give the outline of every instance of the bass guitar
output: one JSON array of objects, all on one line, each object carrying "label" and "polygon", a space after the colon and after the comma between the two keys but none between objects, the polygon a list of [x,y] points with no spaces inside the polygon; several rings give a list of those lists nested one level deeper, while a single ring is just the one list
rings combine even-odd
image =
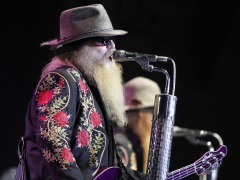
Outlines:
[{"label": "bass guitar", "polygon": [[[209,151],[207,152],[203,155],[198,160],[191,164],[181,168],[168,173],[167,180],[180,180],[195,173],[198,175],[200,175],[207,170],[212,168],[213,169],[220,165],[221,164],[221,160],[226,156],[227,152],[227,148],[225,145],[221,145],[216,151]],[[122,173],[120,168],[118,167],[108,167],[98,173],[94,180],[116,180],[120,179]]]}]

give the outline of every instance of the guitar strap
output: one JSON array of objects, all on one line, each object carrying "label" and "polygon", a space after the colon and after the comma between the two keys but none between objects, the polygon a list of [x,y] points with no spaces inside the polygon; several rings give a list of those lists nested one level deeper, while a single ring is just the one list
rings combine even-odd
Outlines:
[{"label": "guitar strap", "polygon": [[115,143],[113,131],[112,125],[111,125],[107,119],[108,124],[107,122],[106,125],[107,123],[107,127],[109,135],[109,141],[108,156],[108,163],[110,166],[114,166],[114,153],[116,148],[115,147]]}]

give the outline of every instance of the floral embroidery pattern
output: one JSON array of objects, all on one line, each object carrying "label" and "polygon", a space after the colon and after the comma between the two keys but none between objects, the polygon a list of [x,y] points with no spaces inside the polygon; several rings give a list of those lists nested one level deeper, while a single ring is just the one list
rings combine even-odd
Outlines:
[{"label": "floral embroidery pattern", "polygon": [[80,79],[80,82],[79,82],[81,90],[85,93],[87,92],[87,87],[85,83]]},{"label": "floral embroidery pattern", "polygon": [[66,126],[68,122],[68,118],[66,113],[64,112],[60,112],[62,111],[58,112],[54,115],[54,119],[58,125],[62,127]]},{"label": "floral embroidery pattern", "polygon": [[91,117],[91,122],[94,127],[97,127],[101,125],[101,121],[102,121],[100,116],[97,112],[93,111],[92,111],[91,115],[90,119]]},{"label": "floral embroidery pattern", "polygon": [[41,91],[38,95],[38,96],[37,100],[39,105],[41,105],[49,102],[52,98],[52,91],[50,90],[43,90],[45,91]]},{"label": "floral embroidery pattern", "polygon": [[72,153],[69,148],[64,147],[61,152],[61,154],[65,161],[66,160],[68,162],[73,162],[74,160],[73,154]]},{"label": "floral embroidery pattern", "polygon": [[46,116],[43,115],[38,118],[42,121],[45,121],[46,120]]},{"label": "floral embroidery pattern", "polygon": [[79,148],[83,147],[87,147],[90,153],[89,162],[90,167],[98,167],[100,163],[101,159],[99,159],[103,150],[105,149],[106,138],[103,132],[102,132],[96,129],[99,128],[103,128],[101,116],[100,115],[95,108],[93,97],[85,81],[78,72],[72,69],[73,70],[69,71],[73,76],[77,78],[79,83],[80,99],[81,104],[83,108],[83,115],[80,119],[80,126],[78,126],[78,135],[77,133],[78,146]]},{"label": "floral embroidery pattern", "polygon": [[[74,156],[77,155],[72,153],[68,143],[70,136],[69,131],[71,131],[69,125],[72,115],[68,113],[66,108],[69,102],[70,96],[70,91],[68,83],[64,77],[57,73],[49,73],[41,80],[36,93],[36,101],[38,105],[38,109],[39,113],[38,117],[40,126],[39,129],[41,137],[51,143],[51,147],[42,148],[42,152],[45,159],[49,162],[55,162],[59,164],[62,169],[67,169],[67,165],[76,165]],[[81,113],[79,119],[74,119],[78,125],[76,134],[75,134],[77,143],[73,148],[79,149],[79,151],[72,151],[75,152],[88,151],[90,155],[83,158],[88,158],[89,167],[96,169],[94,173],[95,173],[100,165],[102,156],[106,145],[106,138],[103,132],[103,121],[100,113],[95,107],[93,96],[85,80],[83,79],[81,74],[73,68],[66,69],[67,71],[72,78],[74,82],[78,83],[79,89],[79,102],[81,109]]]},{"label": "floral embroidery pattern", "polygon": [[104,141],[105,137],[104,139],[104,134],[100,132],[94,130],[96,134],[93,139],[93,143],[95,143],[90,146],[91,153],[89,158],[89,162],[90,166],[98,166],[100,162],[97,161],[97,154],[98,156],[103,145]]},{"label": "floral embroidery pattern", "polygon": [[[69,90],[67,89],[64,91],[68,92],[64,96],[63,93],[65,87],[68,87],[67,81],[59,74],[55,73],[51,73],[46,75],[39,84],[38,91],[36,95],[36,99],[38,104],[39,115],[39,119],[42,124],[40,127],[40,134],[42,138],[48,140],[52,145],[51,151],[49,148],[42,148],[42,152],[45,159],[49,162],[54,162],[54,161],[58,162],[63,169],[67,169],[66,166],[75,161],[74,157],[69,148],[67,140],[70,138],[67,133],[68,125],[68,121],[70,117],[67,113],[63,111],[68,103],[69,98]],[[65,84],[66,82],[66,86],[62,86]]]},{"label": "floral embroidery pattern", "polygon": [[59,83],[58,81],[58,86],[61,87],[63,86],[64,80],[62,79],[60,79]]},{"label": "floral embroidery pattern", "polygon": [[83,131],[79,131],[77,137],[79,145],[83,146],[83,147],[87,145],[89,141],[89,133],[85,130],[81,130]]}]

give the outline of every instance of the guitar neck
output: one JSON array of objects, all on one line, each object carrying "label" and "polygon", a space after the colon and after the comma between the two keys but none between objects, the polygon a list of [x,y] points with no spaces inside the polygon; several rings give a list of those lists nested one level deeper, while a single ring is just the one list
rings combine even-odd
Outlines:
[{"label": "guitar neck", "polygon": [[195,173],[195,171],[194,164],[190,164],[190,165],[184,167],[173,171],[169,173],[168,174],[167,180],[179,180],[184,178],[190,175]]},{"label": "guitar neck", "polygon": [[[219,165],[218,162],[227,155],[227,148],[225,145],[221,145],[217,151],[212,151],[206,152],[203,156],[193,163],[184,167],[171,172],[167,174],[167,180],[180,180],[190,175],[195,173],[198,175],[202,174],[205,171],[215,165]],[[93,179],[96,180],[111,180],[118,180],[121,175],[122,171],[119,167],[106,167],[108,168],[103,168],[101,172]],[[146,175],[147,179],[157,179],[155,178],[148,178],[148,174]]]}]

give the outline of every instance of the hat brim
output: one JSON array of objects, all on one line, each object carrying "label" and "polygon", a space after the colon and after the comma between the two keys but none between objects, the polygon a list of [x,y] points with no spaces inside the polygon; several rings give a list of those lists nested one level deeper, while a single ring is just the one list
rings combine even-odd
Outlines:
[{"label": "hat brim", "polygon": [[51,46],[50,50],[55,50],[66,44],[79,40],[88,38],[92,37],[96,37],[113,36],[118,36],[127,34],[129,32],[122,30],[107,30],[103,31],[96,32],[88,33],[90,32],[83,34],[77,35],[66,38],[60,39],[56,39],[48,41],[41,43],[41,47],[46,46]]}]

